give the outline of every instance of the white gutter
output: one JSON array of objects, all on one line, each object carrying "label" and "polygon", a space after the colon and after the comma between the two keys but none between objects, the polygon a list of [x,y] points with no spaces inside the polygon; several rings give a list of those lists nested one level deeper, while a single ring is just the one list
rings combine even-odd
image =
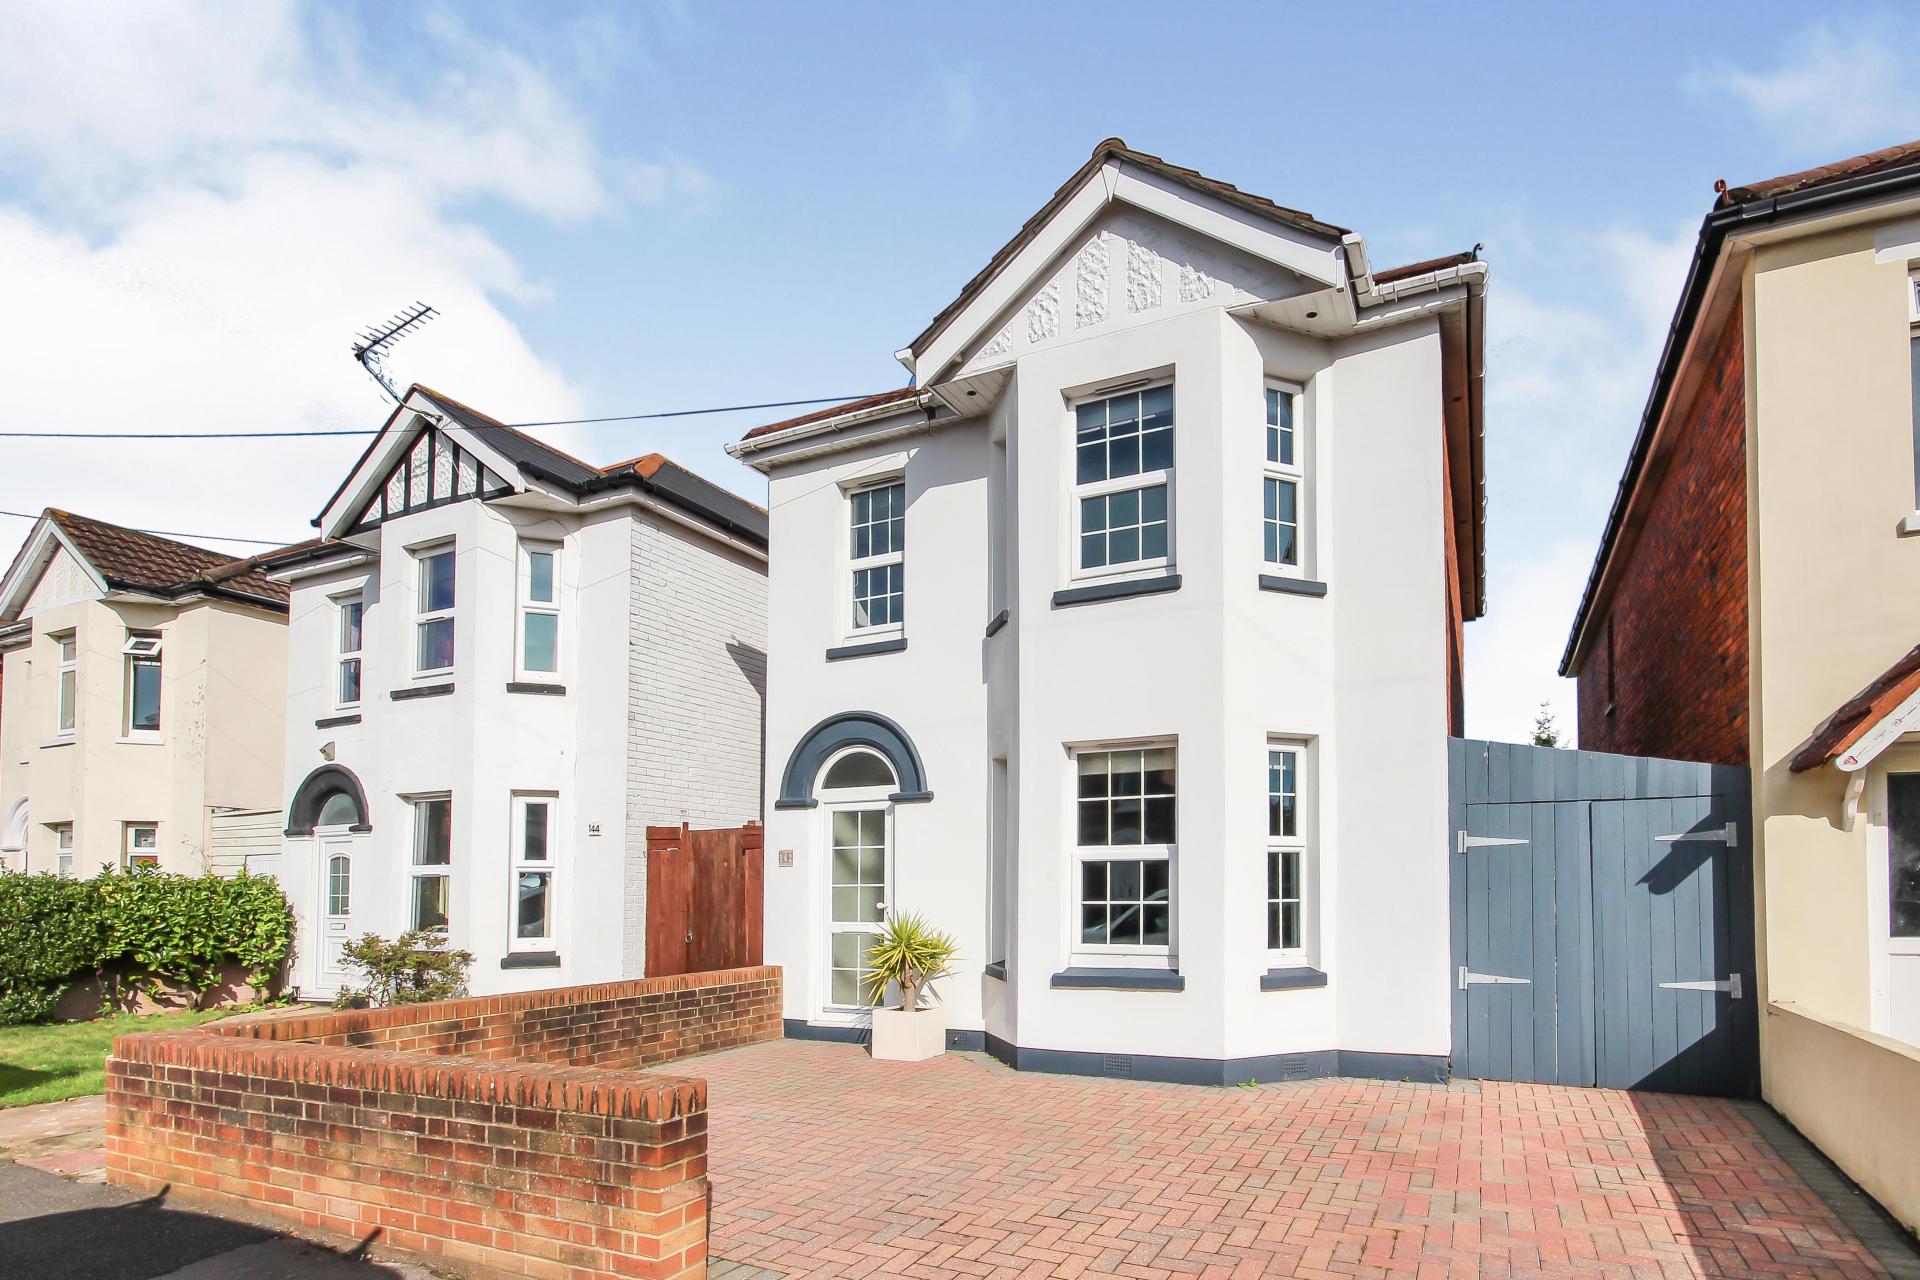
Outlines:
[{"label": "white gutter", "polygon": [[378,553],[362,549],[353,553],[264,572],[269,581],[286,584],[338,571],[362,566],[378,561]]},{"label": "white gutter", "polygon": [[[722,446],[728,454],[738,460],[744,460],[749,455],[787,446],[817,436],[838,432],[846,428],[884,419],[911,410],[925,411],[933,401],[929,391],[920,390],[915,395],[864,409],[811,422],[766,435],[730,443]],[[913,424],[913,430],[925,426],[923,422]]]}]

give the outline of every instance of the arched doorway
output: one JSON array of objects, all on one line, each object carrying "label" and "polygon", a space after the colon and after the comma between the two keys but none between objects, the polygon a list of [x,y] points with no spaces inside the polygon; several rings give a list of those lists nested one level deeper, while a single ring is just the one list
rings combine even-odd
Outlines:
[{"label": "arched doorway", "polygon": [[288,809],[286,835],[290,840],[312,839],[311,874],[302,878],[309,887],[313,945],[307,983],[316,994],[335,994],[347,978],[342,962],[343,947],[355,934],[356,862],[360,859],[367,834],[372,830],[364,789],[355,773],[340,764],[326,764],[312,771],[297,789]]}]

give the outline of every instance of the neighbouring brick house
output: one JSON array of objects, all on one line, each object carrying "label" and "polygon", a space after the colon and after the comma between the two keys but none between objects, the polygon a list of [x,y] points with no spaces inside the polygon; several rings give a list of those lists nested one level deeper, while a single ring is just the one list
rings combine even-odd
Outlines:
[{"label": "neighbouring brick house", "polygon": [[327,996],[341,985],[340,945],[364,933],[433,928],[476,956],[471,985],[480,993],[639,977],[645,964],[646,827],[653,825],[733,826],[758,819],[765,639],[766,512],[656,454],[597,469],[430,389],[412,387],[316,520],[321,537],[262,557],[267,573],[292,591],[286,698],[285,837],[273,868],[301,915],[295,980],[305,994]]},{"label": "neighbouring brick house", "polygon": [[287,588],[264,577],[248,559],[49,508],[34,525],[0,585],[0,668],[5,676],[0,706],[0,865],[28,871],[90,876],[101,867],[149,865],[192,875],[207,869],[214,830],[222,811],[278,806],[283,738],[281,715],[287,624]]},{"label": "neighbouring brick house", "polygon": [[1753,774],[1763,1089],[1773,1103],[1908,1224],[1920,1222],[1920,969],[1920,732],[1920,540],[1920,141],[1743,187],[1721,188],[1706,220],[1561,668],[1578,679],[1582,748],[1749,765]]}]

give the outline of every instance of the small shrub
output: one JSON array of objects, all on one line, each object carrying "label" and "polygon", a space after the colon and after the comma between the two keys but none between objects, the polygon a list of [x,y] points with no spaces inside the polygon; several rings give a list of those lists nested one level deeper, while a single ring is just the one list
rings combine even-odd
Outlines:
[{"label": "small shrub", "polygon": [[343,947],[343,963],[365,975],[365,985],[360,988],[343,988],[336,998],[334,1007],[349,1008],[370,1004],[375,1007],[428,1002],[461,997],[467,995],[467,972],[474,958],[470,951],[447,949],[445,937],[433,931],[409,931],[391,942],[371,932]]},{"label": "small shrub", "polygon": [[934,980],[950,975],[959,948],[951,936],[933,929],[917,913],[889,916],[868,952],[870,970],[865,979],[870,988],[869,997],[875,1005],[879,1004],[889,984],[898,984],[903,996],[902,1009],[910,1011],[920,1008],[920,995]]}]

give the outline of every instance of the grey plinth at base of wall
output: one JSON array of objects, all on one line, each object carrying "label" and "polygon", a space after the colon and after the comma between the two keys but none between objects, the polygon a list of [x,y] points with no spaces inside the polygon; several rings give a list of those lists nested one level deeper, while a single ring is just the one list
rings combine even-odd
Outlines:
[{"label": "grey plinth at base of wall", "polygon": [[835,661],[871,655],[902,652],[908,647],[906,637],[897,637],[891,639],[829,648],[825,653],[826,660]]},{"label": "grey plinth at base of wall", "polygon": [[1185,986],[1184,976],[1175,971],[1153,969],[1101,968],[1074,966],[1051,975],[1050,984],[1053,988],[1149,991],[1183,991]]},{"label": "grey plinth at base of wall", "polygon": [[1259,986],[1262,991],[1288,990],[1325,987],[1327,983],[1327,976],[1324,972],[1305,966],[1270,969],[1261,976]]},{"label": "grey plinth at base of wall", "polygon": [[1101,583],[1056,591],[1051,598],[1051,605],[1057,608],[1122,598],[1171,592],[1180,589],[1182,579],[1180,574],[1167,574],[1158,577]]},{"label": "grey plinth at base of wall", "polygon": [[391,700],[400,701],[450,695],[455,692],[455,684],[451,682],[437,684],[425,685],[392,690],[389,695]]},{"label": "grey plinth at base of wall", "polygon": [[1327,595],[1327,584],[1322,581],[1276,575],[1261,574],[1258,580],[1260,590],[1315,597],[1323,597]]}]

